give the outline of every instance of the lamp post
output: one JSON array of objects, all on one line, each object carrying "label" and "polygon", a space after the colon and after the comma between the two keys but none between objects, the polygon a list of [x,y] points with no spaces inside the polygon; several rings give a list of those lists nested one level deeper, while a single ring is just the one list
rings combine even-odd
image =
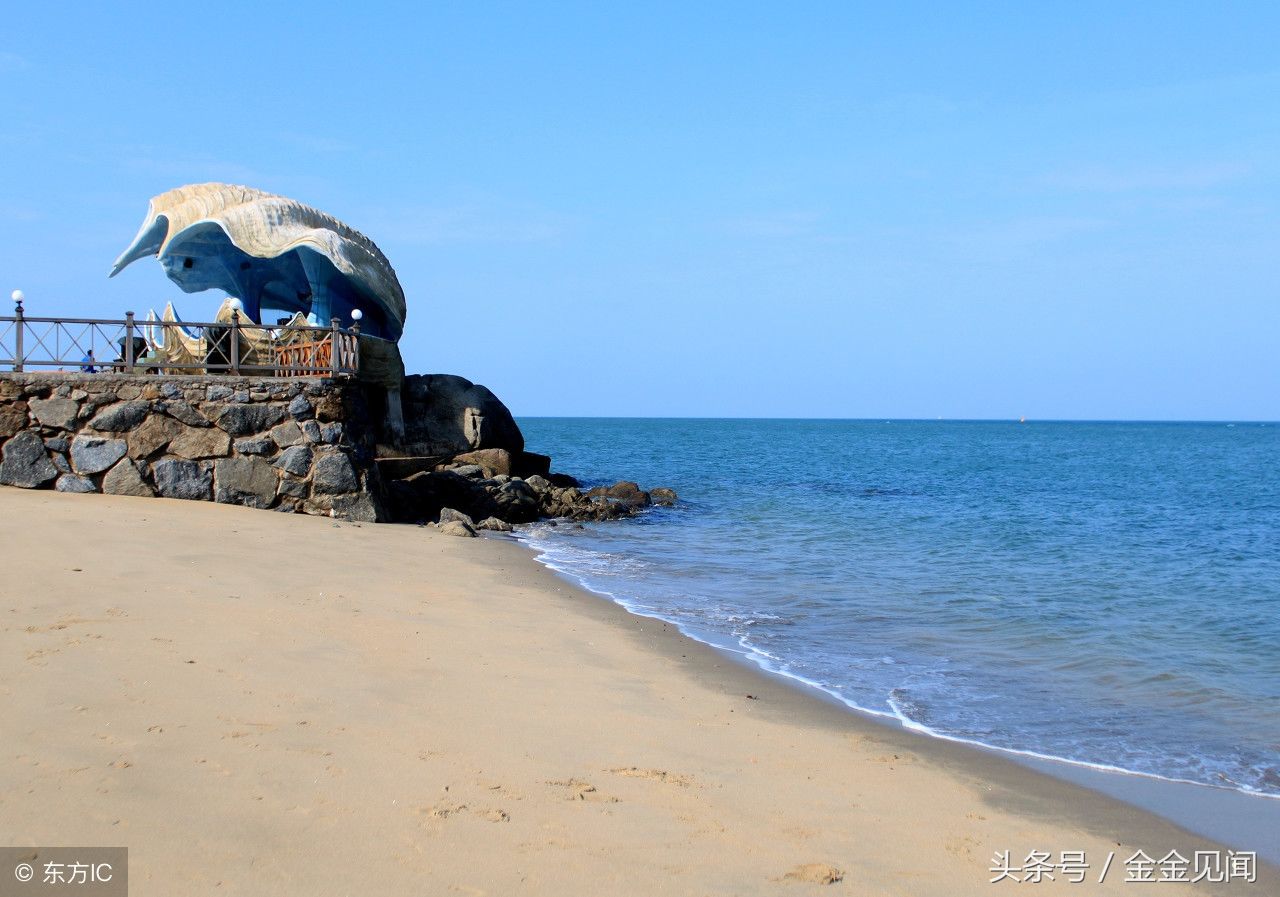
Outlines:
[{"label": "lamp post", "polygon": [[13,367],[14,372],[23,372],[24,350],[24,316],[23,303],[25,299],[25,295],[21,289],[15,289],[10,295],[15,304],[15,355]]},{"label": "lamp post", "polygon": [[231,311],[230,352],[229,362],[230,366],[228,373],[239,376],[240,348],[239,344],[240,316],[243,309],[243,302],[237,298],[232,298],[229,303]]}]

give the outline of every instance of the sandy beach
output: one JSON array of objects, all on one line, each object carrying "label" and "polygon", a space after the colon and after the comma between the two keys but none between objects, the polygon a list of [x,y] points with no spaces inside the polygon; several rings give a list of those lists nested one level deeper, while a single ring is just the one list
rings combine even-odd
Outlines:
[{"label": "sandy beach", "polygon": [[[428,527],[364,525],[204,503],[0,489],[0,539],[5,563],[0,665],[5,761],[0,776],[0,840],[9,845],[127,845],[133,894],[637,894],[785,894],[930,895],[1131,892],[1123,863],[1140,848],[1154,858],[1220,848],[1143,811],[988,754],[880,726],[763,676],[657,622],[636,617],[555,577],[510,539],[452,539]],[[992,883],[992,857],[1006,850],[1016,866],[1031,852],[1083,851],[1090,865],[1087,882]],[[1257,884],[1159,885],[1161,893],[1280,894],[1274,870],[1260,867]],[[1115,861],[1102,887],[1095,880],[1110,853]]]}]

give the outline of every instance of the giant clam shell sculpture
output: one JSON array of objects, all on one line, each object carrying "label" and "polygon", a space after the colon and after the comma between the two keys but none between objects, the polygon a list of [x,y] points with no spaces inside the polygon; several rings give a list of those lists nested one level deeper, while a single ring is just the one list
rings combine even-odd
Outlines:
[{"label": "giant clam shell sculpture", "polygon": [[269,309],[289,317],[300,312],[325,326],[333,316],[348,324],[352,310],[360,309],[363,333],[397,341],[402,333],[407,310],[403,290],[388,260],[371,240],[330,215],[291,199],[242,186],[208,183],[181,187],[153,197],[138,235],[114,263],[110,277],[138,259],[155,254],[171,280],[187,293],[218,288],[243,300],[245,312],[254,322],[270,324],[261,317]]}]

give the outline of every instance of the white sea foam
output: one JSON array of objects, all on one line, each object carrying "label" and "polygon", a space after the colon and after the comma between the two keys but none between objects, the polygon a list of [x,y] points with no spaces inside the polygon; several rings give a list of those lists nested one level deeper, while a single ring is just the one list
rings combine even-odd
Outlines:
[{"label": "white sea foam", "polygon": [[[765,672],[821,693],[857,713],[895,724],[921,735],[1015,757],[1060,764],[1106,773],[1206,788],[1224,788],[1206,782],[1126,768],[1117,765],[1001,745],[953,734],[914,719],[890,691],[884,698],[887,709],[881,709],[858,702],[844,693],[845,685],[825,683],[795,671],[786,659],[752,643],[748,635],[733,637],[710,628],[716,623],[750,626],[757,621],[786,619],[781,615],[763,611],[747,615],[732,612],[708,613],[702,607],[698,616],[705,627],[692,626],[690,620],[640,600],[625,592],[626,574],[652,569],[648,562],[575,544],[556,528],[534,525],[516,533],[517,539],[533,550],[540,563],[590,592],[612,601],[635,615],[659,620],[676,627],[683,635],[740,658]],[[1228,789],[1252,796],[1280,800],[1280,794],[1272,794],[1235,782]],[[600,577],[620,579],[624,588],[616,591],[601,585]],[[886,666],[897,665],[896,659],[886,655],[876,661]]]}]

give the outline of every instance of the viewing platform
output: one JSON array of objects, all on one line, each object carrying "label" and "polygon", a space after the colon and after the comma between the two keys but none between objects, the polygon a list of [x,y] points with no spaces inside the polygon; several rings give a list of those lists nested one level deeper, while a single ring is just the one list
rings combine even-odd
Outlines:
[{"label": "viewing platform", "polygon": [[358,318],[346,329],[335,316],[327,327],[310,324],[300,314],[273,328],[254,324],[232,306],[214,322],[145,319],[139,322],[132,311],[117,319],[26,317],[20,299],[12,316],[0,316],[0,366],[16,372],[61,371],[91,374],[100,372],[159,375],[225,375],[229,376],[361,378],[362,343],[373,358],[394,353],[394,343],[361,334]]}]

